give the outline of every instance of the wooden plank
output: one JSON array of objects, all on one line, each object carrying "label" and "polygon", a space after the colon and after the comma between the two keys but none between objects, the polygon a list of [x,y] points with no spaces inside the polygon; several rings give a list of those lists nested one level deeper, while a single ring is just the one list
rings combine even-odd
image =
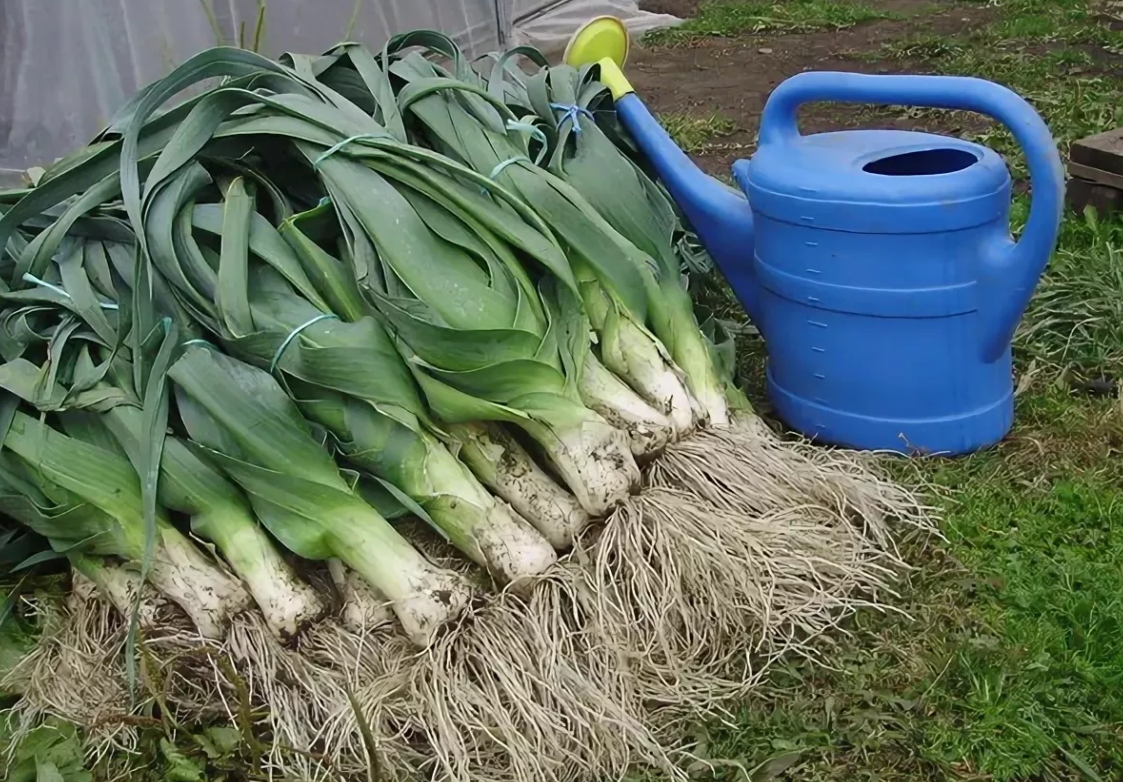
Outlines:
[{"label": "wooden plank", "polygon": [[1078,178],[1072,178],[1068,183],[1066,194],[1069,205],[1077,214],[1082,214],[1087,206],[1092,206],[1100,216],[1106,217],[1114,213],[1123,211],[1123,191],[1115,188]]},{"label": "wooden plank", "polygon": [[1113,173],[1070,161],[1068,168],[1069,174],[1073,177],[1089,181],[1101,185],[1123,190],[1123,174]]},{"label": "wooden plank", "polygon": [[1072,143],[1070,150],[1070,158],[1072,162],[1109,172],[1123,175],[1123,128],[1116,128]]}]

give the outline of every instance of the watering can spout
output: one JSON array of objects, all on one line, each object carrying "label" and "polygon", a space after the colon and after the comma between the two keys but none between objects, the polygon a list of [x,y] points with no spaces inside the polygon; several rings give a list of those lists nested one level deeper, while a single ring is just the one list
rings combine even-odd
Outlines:
[{"label": "watering can spout", "polygon": [[616,112],[647,160],[653,165],[662,181],[722,273],[738,293],[747,312],[755,321],[757,292],[752,276],[752,264],[743,262],[753,255],[753,224],[750,206],[745,196],[703,172],[676,144],[635,94],[630,92],[616,97]]},{"label": "watering can spout", "polygon": [[616,112],[647,159],[654,167],[662,181],[713,259],[716,265],[737,292],[749,316],[757,320],[756,303],[758,296],[752,276],[752,264],[746,264],[743,259],[752,257],[753,227],[751,210],[747,200],[743,195],[706,174],[680,149],[633,92],[616,98]]},{"label": "watering can spout", "polygon": [[674,142],[637,96],[621,70],[629,50],[628,33],[622,22],[614,17],[603,16],[592,19],[575,32],[566,48],[564,59],[567,64],[577,67],[596,63],[599,67],[601,82],[608,87],[613,97],[617,114],[661,179],[720,270],[727,278],[751,316],[755,319],[757,292],[752,279],[752,264],[743,263],[746,257],[752,258],[753,237],[752,218],[748,200],[741,194],[702,172]]}]

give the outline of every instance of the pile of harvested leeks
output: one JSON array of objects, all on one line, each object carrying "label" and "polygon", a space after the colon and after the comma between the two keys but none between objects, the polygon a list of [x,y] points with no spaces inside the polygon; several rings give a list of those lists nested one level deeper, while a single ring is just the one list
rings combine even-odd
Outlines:
[{"label": "pile of harvested leeks", "polygon": [[24,726],[49,713],[84,725],[92,753],[129,746],[129,710],[166,712],[176,725],[252,714],[271,768],[300,778],[364,773],[372,767],[455,779],[546,780],[618,775],[635,763],[680,774],[679,721],[709,714],[750,688],[769,661],[795,647],[812,650],[815,637],[886,588],[895,560],[888,522],[923,523],[923,508],[856,457],[778,440],[732,385],[727,361],[700,329],[679,271],[682,225],[662,190],[631,157],[594,69],[550,68],[528,48],[469,63],[446,36],[424,30],[395,37],[379,52],[343,43],[322,56],[286,55],[277,62],[234,47],[206,50],[136,95],[92,143],[37,173],[31,187],[0,195],[0,511],[43,536],[72,563],[75,591],[62,608],[41,604],[43,634],[2,683],[24,694],[17,708]]}]

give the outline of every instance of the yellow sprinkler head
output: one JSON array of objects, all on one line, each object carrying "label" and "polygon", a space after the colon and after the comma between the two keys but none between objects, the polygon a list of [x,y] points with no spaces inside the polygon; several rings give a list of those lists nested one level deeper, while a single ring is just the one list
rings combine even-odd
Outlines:
[{"label": "yellow sprinkler head", "polygon": [[585,23],[572,35],[565,49],[564,63],[576,67],[600,61],[605,58],[611,59],[620,69],[624,66],[629,51],[630,41],[628,32],[622,21],[613,16],[598,16]]},{"label": "yellow sprinkler head", "polygon": [[630,40],[628,32],[622,21],[612,16],[598,16],[587,22],[572,35],[565,49],[564,61],[567,65],[578,67],[597,62],[601,67],[601,80],[610,90],[615,100],[634,91],[623,75],[622,68],[629,52]]}]

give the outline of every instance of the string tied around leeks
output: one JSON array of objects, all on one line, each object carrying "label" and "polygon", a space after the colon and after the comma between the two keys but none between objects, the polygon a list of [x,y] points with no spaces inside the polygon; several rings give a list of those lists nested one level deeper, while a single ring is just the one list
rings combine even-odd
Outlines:
[{"label": "string tied around leeks", "polygon": [[580,134],[582,130],[579,120],[579,116],[583,115],[593,122],[594,118],[593,115],[587,108],[574,104],[550,103],[550,108],[556,111],[560,111],[564,112],[557,122],[559,128],[567,121],[571,123],[575,134]]},{"label": "string tied around leeks", "polygon": [[278,348],[271,361],[269,370],[271,374],[274,372],[284,352],[290,344],[302,331],[318,322],[329,319],[339,319],[338,316],[332,313],[323,313],[306,321],[292,330]]}]

